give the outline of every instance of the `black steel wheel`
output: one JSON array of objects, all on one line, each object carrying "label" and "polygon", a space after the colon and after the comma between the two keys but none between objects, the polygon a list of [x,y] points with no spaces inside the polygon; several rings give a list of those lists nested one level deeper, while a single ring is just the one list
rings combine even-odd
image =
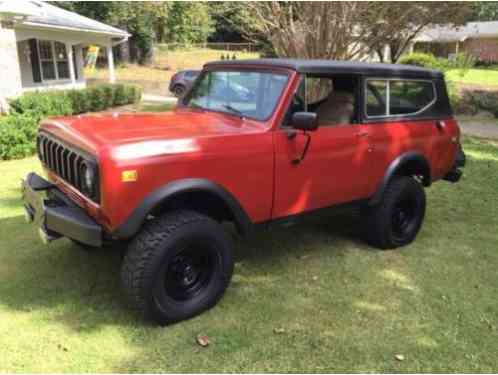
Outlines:
[{"label": "black steel wheel", "polygon": [[420,183],[411,177],[405,176],[400,176],[391,181],[384,194],[382,201],[377,206],[369,208],[366,213],[366,228],[367,240],[374,246],[384,249],[390,249],[406,245],[412,242],[416,237],[421,227],[425,215],[426,199],[424,190]]},{"label": "black steel wheel", "polygon": [[175,255],[167,265],[164,280],[164,284],[165,292],[168,296],[177,301],[183,301],[188,300],[203,292],[208,285],[216,271],[219,264],[218,254],[208,248],[204,248],[201,243],[180,251],[177,255]]},{"label": "black steel wheel", "polygon": [[147,318],[161,324],[167,324],[190,318],[215,305],[224,293],[230,281],[233,271],[232,245],[229,237],[219,223],[204,215],[195,212],[182,210],[168,213],[147,223],[137,237],[131,242],[123,262],[121,274],[124,288],[136,308]]}]

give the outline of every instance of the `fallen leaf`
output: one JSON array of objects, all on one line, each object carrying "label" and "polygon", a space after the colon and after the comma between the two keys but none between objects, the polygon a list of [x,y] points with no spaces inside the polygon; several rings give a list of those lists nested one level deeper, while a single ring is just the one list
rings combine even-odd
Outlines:
[{"label": "fallen leaf", "polygon": [[196,339],[196,341],[199,345],[203,347],[206,347],[210,344],[209,337],[205,335],[198,335]]},{"label": "fallen leaf", "polygon": [[396,360],[401,361],[403,361],[405,359],[404,355],[400,354],[396,354],[395,356]]},{"label": "fallen leaf", "polygon": [[283,328],[274,328],[273,332],[276,334],[281,334],[285,333],[285,329]]}]

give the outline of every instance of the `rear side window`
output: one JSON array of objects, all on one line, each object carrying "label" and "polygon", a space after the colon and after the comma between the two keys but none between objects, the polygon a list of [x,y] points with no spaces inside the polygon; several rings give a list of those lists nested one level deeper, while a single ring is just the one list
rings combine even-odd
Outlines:
[{"label": "rear side window", "polygon": [[416,113],[426,108],[434,101],[435,97],[433,83],[429,81],[390,81],[390,86],[389,115],[399,115]]},{"label": "rear side window", "polygon": [[432,81],[412,80],[375,80],[366,80],[366,113],[368,117],[409,115],[421,112],[429,108],[436,100],[434,85]]},{"label": "rear side window", "polygon": [[376,116],[383,116],[387,115],[387,93],[388,81],[376,80],[367,80],[366,99],[366,110],[367,116],[371,117]]}]

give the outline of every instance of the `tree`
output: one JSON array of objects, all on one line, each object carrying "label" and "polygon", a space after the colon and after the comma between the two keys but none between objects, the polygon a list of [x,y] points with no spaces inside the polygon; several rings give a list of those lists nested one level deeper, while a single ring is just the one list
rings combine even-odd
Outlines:
[{"label": "tree", "polygon": [[375,39],[378,41],[371,46],[371,51],[376,53],[381,61],[384,61],[384,47],[389,45],[390,55],[390,60],[393,64],[398,60],[419,33],[425,28],[432,25],[442,24],[459,25],[464,23],[471,14],[472,9],[470,3],[455,2],[392,2],[388,3],[378,2],[370,2],[369,6],[377,12],[378,16],[376,21],[365,25],[364,34],[371,40]]},{"label": "tree", "polygon": [[498,21],[498,2],[494,1],[485,2],[483,1],[478,1],[473,3],[472,8],[473,8],[472,21]]},{"label": "tree", "polygon": [[434,23],[460,23],[471,7],[465,3],[437,2],[373,2],[252,2],[241,5],[237,3],[228,5],[232,7],[238,7],[242,16],[238,20],[243,33],[250,38],[263,35],[272,44],[278,56],[287,57],[338,59],[363,59],[389,44],[393,52],[391,58],[396,61],[416,35],[425,27]]},{"label": "tree", "polygon": [[177,1],[172,3],[167,20],[166,24],[168,31],[168,38],[170,42],[185,43],[197,43],[206,42],[208,37],[214,30],[213,21],[209,12],[208,4],[203,2],[183,2]]},{"label": "tree", "polygon": [[[315,58],[347,60],[352,59],[363,59],[381,40],[385,36],[371,31],[370,25],[379,21],[379,7],[373,7],[371,3],[363,2],[251,2],[244,5],[244,12],[249,14],[249,22],[241,22],[242,31],[251,38],[263,35],[273,46],[278,56],[285,57]],[[383,13],[387,13],[388,6],[384,3]],[[393,26],[388,32],[396,32]],[[241,5],[232,4],[236,7]]]},{"label": "tree", "polygon": [[152,60],[153,50],[153,42],[156,37],[162,38],[166,32],[163,26],[169,10],[170,4],[166,2],[147,2],[137,1],[127,2],[105,1],[83,1],[67,2],[54,2],[55,5],[107,24],[126,30],[131,34],[130,43],[130,47],[132,60],[144,64],[148,63]]},{"label": "tree", "polygon": [[247,40],[237,25],[238,25],[240,14],[240,8],[231,6],[229,2],[212,2],[210,5],[210,14],[213,20],[214,30],[209,36],[208,40],[211,42],[247,42]]}]

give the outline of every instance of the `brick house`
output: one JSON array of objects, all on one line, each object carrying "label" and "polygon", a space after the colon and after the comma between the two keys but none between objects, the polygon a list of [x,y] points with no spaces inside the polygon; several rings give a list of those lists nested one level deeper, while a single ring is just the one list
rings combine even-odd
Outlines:
[{"label": "brick house", "polygon": [[80,88],[86,86],[83,68],[83,49],[90,45],[95,45],[106,48],[111,82],[115,81],[112,47],[126,41],[130,35],[126,32],[41,1],[15,0],[17,1],[0,1],[0,112],[7,109],[7,98],[16,96],[26,91],[56,89]]},{"label": "brick house", "polygon": [[490,21],[488,22],[470,22],[461,26],[437,26],[426,29],[414,40],[413,50],[417,51],[430,52],[437,56],[442,57],[450,58],[457,53],[465,53],[473,56],[480,61],[492,63],[498,63],[498,21]]}]

